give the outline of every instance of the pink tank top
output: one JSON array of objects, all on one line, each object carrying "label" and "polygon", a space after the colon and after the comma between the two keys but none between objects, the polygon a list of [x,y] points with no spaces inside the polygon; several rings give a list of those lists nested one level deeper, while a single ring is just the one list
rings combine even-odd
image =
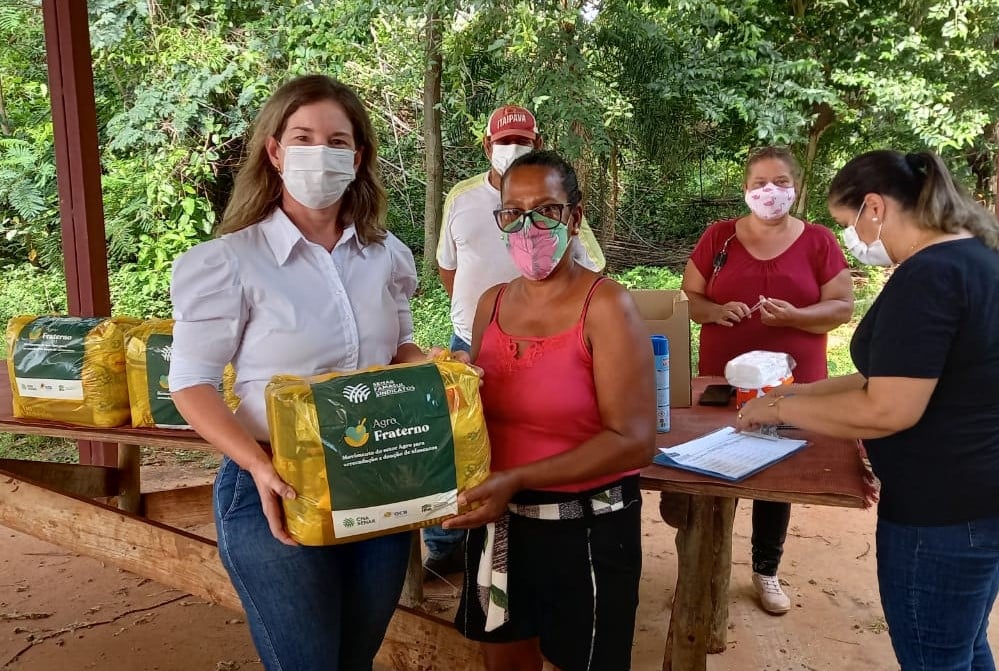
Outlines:
[{"label": "pink tank top", "polygon": [[[605,278],[598,278],[587,295],[579,321],[566,331],[546,337],[511,336],[502,330],[498,322],[499,307],[507,287],[500,288],[491,319],[484,332],[476,364],[485,371],[481,393],[491,444],[493,470],[503,470],[534,462],[572,450],[603,430],[594,381],[592,356],[586,344],[583,329],[589,304],[595,290]],[[617,480],[636,471],[610,474],[582,482],[546,488],[553,491],[574,492],[586,491]],[[518,357],[518,342],[527,343]]]}]

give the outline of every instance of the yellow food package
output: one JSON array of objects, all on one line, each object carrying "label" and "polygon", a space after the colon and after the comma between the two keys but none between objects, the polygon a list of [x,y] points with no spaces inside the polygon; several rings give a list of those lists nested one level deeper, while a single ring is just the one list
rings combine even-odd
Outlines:
[{"label": "yellow food package", "polygon": [[[173,319],[157,319],[147,321],[128,331],[125,336],[126,369],[133,427],[151,427],[181,429],[190,429],[174,404],[170,395],[168,379],[173,340]],[[235,371],[230,363],[223,371],[222,388],[226,403],[234,412],[239,404],[239,398],[234,394]]]},{"label": "yellow food package", "polygon": [[127,317],[97,318],[22,315],[11,318],[7,326],[8,368],[13,394],[13,412],[15,417],[57,421],[95,427],[114,427],[129,423],[130,412],[125,368],[124,332],[140,322]]},{"label": "yellow food package", "polygon": [[297,499],[283,501],[288,532],[303,545],[330,545],[430,526],[459,512],[457,493],[482,483],[489,474],[490,448],[479,393],[479,378],[471,367],[443,356],[432,362],[375,367],[354,373],[336,373],[306,378],[278,375],[269,382],[265,392],[274,468],[298,493]]}]

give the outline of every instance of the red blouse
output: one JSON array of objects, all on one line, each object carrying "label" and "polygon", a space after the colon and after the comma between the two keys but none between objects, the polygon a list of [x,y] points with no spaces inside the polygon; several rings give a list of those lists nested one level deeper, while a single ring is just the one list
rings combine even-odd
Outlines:
[{"label": "red blouse", "polygon": [[[847,262],[834,234],[824,226],[806,223],[804,230],[788,249],[773,259],[760,260],[752,256],[736,237],[728,243],[726,262],[712,280],[713,261],[727,239],[735,233],[735,219],[715,222],[702,235],[691,255],[691,260],[707,281],[707,299],[719,304],[739,300],[752,308],[762,296],[784,300],[797,307],[805,307],[819,302],[822,287],[847,267]],[[762,324],[758,311],[731,327],[707,323],[701,326],[699,365],[699,375],[723,375],[725,364],[739,354],[758,349],[790,353],[798,364],[793,372],[796,382],[810,382],[828,377],[826,357],[827,336],[788,327],[773,327]]]}]

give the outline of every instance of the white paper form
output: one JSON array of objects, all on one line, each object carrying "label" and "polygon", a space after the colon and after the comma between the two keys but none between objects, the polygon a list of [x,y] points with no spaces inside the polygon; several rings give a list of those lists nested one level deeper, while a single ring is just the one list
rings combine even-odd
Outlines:
[{"label": "white paper form", "polygon": [[806,445],[808,441],[784,438],[766,439],[737,432],[734,427],[724,427],[713,432],[687,442],[667,448],[660,448],[660,454],[655,459],[655,463],[693,471],[730,480],[740,480],[786,457]]}]

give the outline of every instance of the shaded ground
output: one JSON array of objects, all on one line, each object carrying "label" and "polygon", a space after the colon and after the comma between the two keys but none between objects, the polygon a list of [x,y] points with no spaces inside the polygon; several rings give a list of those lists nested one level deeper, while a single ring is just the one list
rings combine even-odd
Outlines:
[{"label": "shaded ground", "polygon": [[[206,603],[153,582],[0,527],[0,670],[35,671],[98,669],[105,671],[228,671],[261,669],[241,615]],[[750,507],[744,504],[737,512],[730,608],[729,650],[709,658],[708,671],[801,671],[897,669],[878,602],[874,568],[873,534],[875,517],[872,512],[796,505],[781,574],[795,605],[787,616],[773,618],[759,610],[751,590],[749,562]],[[676,567],[672,530],[657,518],[657,495],[645,494],[645,564],[633,667],[634,671],[656,671],[660,669]],[[210,465],[194,459],[187,463],[147,456],[144,474],[150,481],[144,487],[162,488],[172,483],[201,484],[211,479]],[[452,588],[440,580],[428,585],[428,610],[445,615],[453,609]],[[999,637],[999,625],[991,626],[993,641]]]}]

